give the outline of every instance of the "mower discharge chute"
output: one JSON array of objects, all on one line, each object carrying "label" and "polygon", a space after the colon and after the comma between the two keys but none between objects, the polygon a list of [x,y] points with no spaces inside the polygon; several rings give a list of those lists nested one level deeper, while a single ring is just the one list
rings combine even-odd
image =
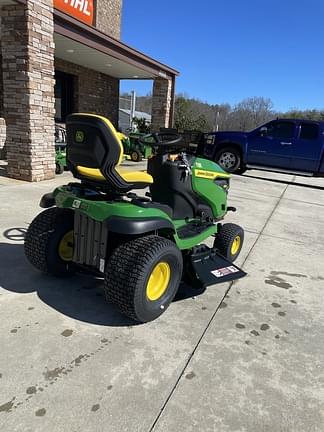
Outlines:
[{"label": "mower discharge chute", "polygon": [[[46,209],[35,218],[29,227],[25,241],[25,254],[36,269],[61,277],[67,276],[81,269],[104,276],[104,289],[108,300],[116,305],[122,313],[140,322],[148,322],[158,317],[167,309],[177,292],[181,279],[198,288],[243,277],[245,273],[233,264],[241,250],[244,237],[243,229],[233,224],[220,224],[228,210],[227,199],[229,184],[229,175],[213,162],[183,152],[183,141],[177,134],[164,132],[141,138],[143,144],[151,145],[153,153],[148,162],[147,172],[135,171],[125,171],[120,165],[123,158],[123,146],[114,128],[107,118],[91,114],[73,114],[67,119],[67,157],[68,167],[79,181],[59,187],[42,198],[41,206]],[[210,248],[200,243],[214,236],[214,246]],[[133,191],[150,187],[145,197],[139,196]]]}]

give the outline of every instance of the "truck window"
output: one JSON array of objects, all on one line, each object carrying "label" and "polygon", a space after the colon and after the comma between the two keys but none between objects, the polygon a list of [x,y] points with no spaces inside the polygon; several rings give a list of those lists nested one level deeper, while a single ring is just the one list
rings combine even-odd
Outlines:
[{"label": "truck window", "polygon": [[294,137],[295,123],[289,122],[275,122],[268,126],[267,135],[274,138],[278,138],[289,139]]},{"label": "truck window", "polygon": [[319,126],[315,124],[307,123],[303,123],[301,124],[300,133],[300,139],[310,140],[314,140],[318,138],[319,132]]}]

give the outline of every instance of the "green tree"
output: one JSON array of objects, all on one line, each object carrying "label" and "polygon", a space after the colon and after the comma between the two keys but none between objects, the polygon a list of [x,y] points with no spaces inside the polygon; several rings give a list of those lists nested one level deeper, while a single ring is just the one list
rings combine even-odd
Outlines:
[{"label": "green tree", "polygon": [[290,118],[297,118],[311,120],[319,121],[323,121],[324,119],[324,110],[318,110],[314,109],[310,110],[300,110],[296,108],[288,111],[287,112],[278,114],[279,117]]},{"label": "green tree", "polygon": [[178,130],[182,131],[187,130],[192,130],[207,131],[211,128],[206,118],[205,114],[199,113],[199,111],[193,108],[191,100],[181,96],[176,98],[175,105],[175,126]]},{"label": "green tree", "polygon": [[134,117],[133,122],[133,123],[137,128],[138,132],[143,133],[149,133],[150,131],[150,125],[146,122],[145,118],[140,118]]}]

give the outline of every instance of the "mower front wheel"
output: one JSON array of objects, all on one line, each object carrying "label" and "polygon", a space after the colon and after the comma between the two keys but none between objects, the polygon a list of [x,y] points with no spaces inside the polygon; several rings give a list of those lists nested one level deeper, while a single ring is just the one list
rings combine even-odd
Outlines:
[{"label": "mower front wheel", "polygon": [[64,166],[58,163],[56,163],[56,166],[55,173],[59,175],[59,174],[63,174],[64,170]]},{"label": "mower front wheel", "polygon": [[106,268],[104,286],[107,300],[115,304],[122,313],[130,318],[140,322],[148,322],[157,318],[165,311],[172,301],[178,289],[182,277],[183,261],[181,252],[172,241],[155,235],[150,235],[132,240],[119,246],[112,254]]},{"label": "mower front wheel", "polygon": [[46,210],[39,214],[31,223],[27,231],[24,244],[24,248],[25,254],[30,263],[37,269],[43,272],[51,274],[58,277],[64,277],[69,276],[74,273],[72,264],[73,252],[73,243],[74,239],[73,230],[74,223],[73,212],[69,210],[54,207]]},{"label": "mower front wheel", "polygon": [[236,260],[240,253],[243,245],[244,239],[244,230],[239,226],[235,224],[231,223],[223,224],[220,231],[216,234],[213,247],[218,249],[219,253],[227,259],[232,262]]}]

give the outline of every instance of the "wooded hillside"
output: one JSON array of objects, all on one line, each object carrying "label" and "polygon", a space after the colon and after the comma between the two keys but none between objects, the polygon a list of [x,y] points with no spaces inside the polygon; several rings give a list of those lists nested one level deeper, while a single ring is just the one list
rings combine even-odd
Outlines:
[{"label": "wooded hillside", "polygon": [[[175,109],[175,127],[181,130],[189,129],[206,131],[221,130],[234,130],[245,131],[250,130],[276,117],[297,118],[301,118],[317,120],[324,120],[324,110],[301,110],[295,109],[285,112],[275,112],[271,99],[260,97],[253,97],[245,99],[235,105],[226,104],[212,105],[197,99],[191,98],[184,94],[179,94],[176,96]],[[136,110],[151,113],[152,99],[150,94],[146,96],[138,96],[136,102]],[[123,94],[122,99],[131,95]],[[121,106],[123,109],[127,106]]]}]

